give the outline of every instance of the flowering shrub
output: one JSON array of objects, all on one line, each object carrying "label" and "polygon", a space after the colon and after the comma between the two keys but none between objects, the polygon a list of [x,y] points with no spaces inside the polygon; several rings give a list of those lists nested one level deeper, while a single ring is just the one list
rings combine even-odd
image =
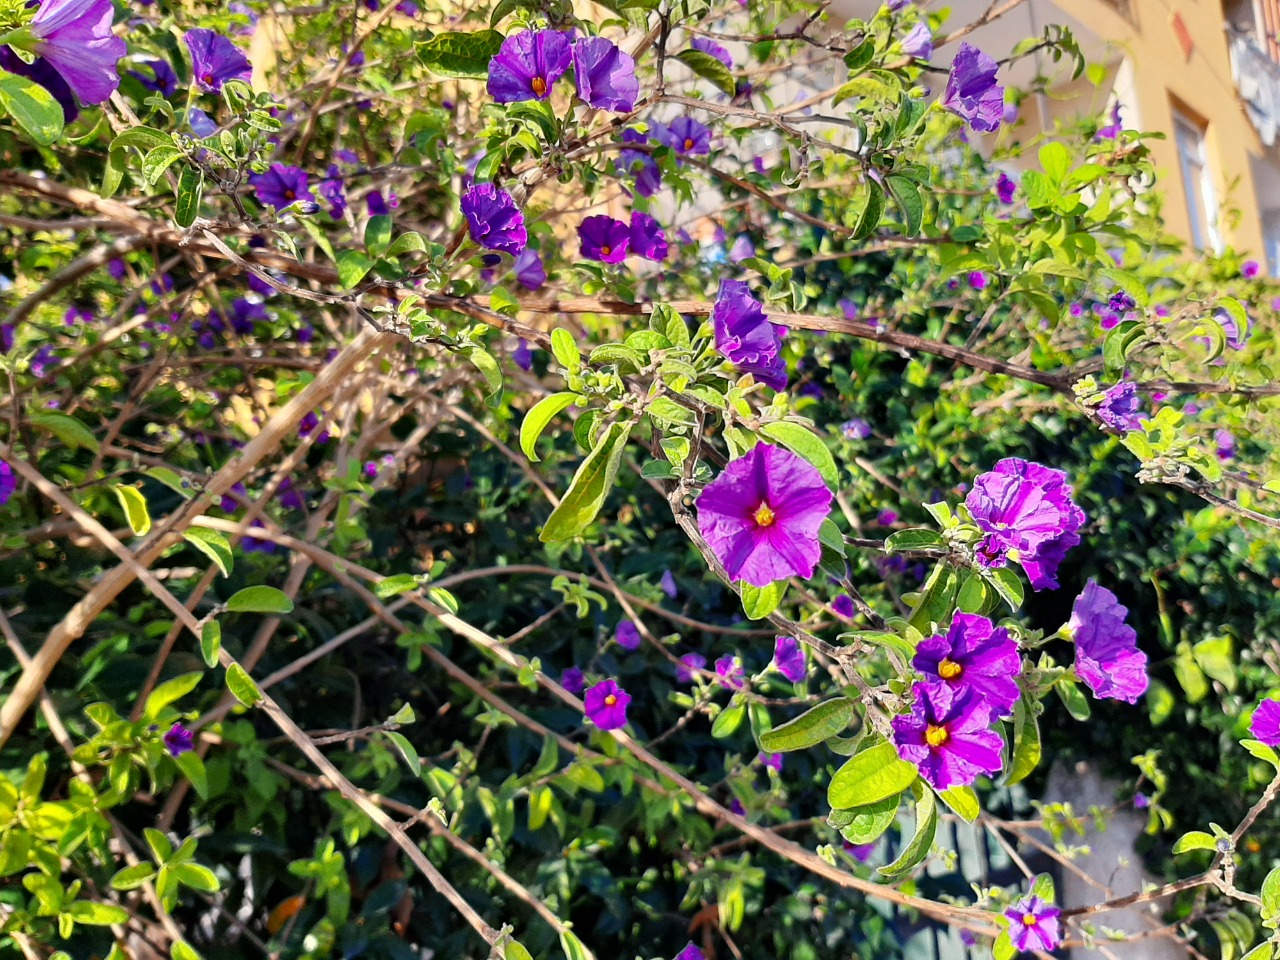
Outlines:
[{"label": "flowering shrub", "polygon": [[[1273,295],[1254,260],[1189,258],[1160,231],[1145,140],[1114,112],[1035,139],[1000,72],[1033,54],[1078,78],[1086,68],[1069,30],[1056,25],[1007,52],[981,50],[968,28],[895,0],[861,20],[835,22],[823,6],[606,3],[598,23],[560,3],[284,9],[248,0],[204,13],[159,2],[118,12],[103,0],[0,1],[0,345],[6,381],[0,462],[4,590],[0,605],[0,947],[19,956],[525,957],[894,956],[915,925],[952,928],[1000,958],[1113,936],[1107,917],[1135,897],[1061,904],[1052,874],[1072,867],[1084,811],[1036,800],[1052,756],[1099,758],[1125,785],[1121,804],[1143,810],[1165,887],[1141,894],[1156,935],[1223,956],[1273,956],[1280,878],[1263,852],[1280,775],[1273,585],[1279,577]],[[1009,864],[1006,872],[967,873],[953,841],[966,824]]]}]

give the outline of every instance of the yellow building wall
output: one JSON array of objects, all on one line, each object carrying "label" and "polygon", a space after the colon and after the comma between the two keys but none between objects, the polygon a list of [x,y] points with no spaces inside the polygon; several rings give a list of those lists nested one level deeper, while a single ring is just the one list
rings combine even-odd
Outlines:
[{"label": "yellow building wall", "polygon": [[[1143,131],[1165,133],[1165,139],[1147,141],[1158,169],[1158,183],[1167,197],[1162,212],[1168,232],[1190,242],[1190,225],[1174,135],[1173,107],[1206,125],[1206,149],[1220,210],[1219,228],[1225,244],[1245,253],[1262,254],[1263,234],[1249,156],[1266,152],[1241,106],[1232,72],[1221,0],[1059,0],[1053,2],[1100,37],[1109,39],[1132,60],[1132,94],[1140,114],[1138,122]],[[1180,16],[1194,47],[1186,57],[1174,26],[1174,16]]]}]

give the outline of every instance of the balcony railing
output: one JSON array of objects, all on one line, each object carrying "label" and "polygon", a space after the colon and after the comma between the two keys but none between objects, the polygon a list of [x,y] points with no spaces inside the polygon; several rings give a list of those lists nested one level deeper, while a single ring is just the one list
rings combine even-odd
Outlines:
[{"label": "balcony railing", "polygon": [[1232,68],[1238,91],[1246,106],[1246,111],[1260,138],[1268,146],[1275,144],[1280,130],[1280,64],[1260,45],[1254,36],[1231,30],[1229,34]]}]

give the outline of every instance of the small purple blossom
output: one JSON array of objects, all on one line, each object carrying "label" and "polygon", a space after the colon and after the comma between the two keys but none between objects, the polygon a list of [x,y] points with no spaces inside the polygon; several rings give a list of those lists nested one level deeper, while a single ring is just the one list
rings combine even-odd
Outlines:
[{"label": "small purple blossom", "polygon": [[1075,673],[1099,699],[1121,699],[1131,704],[1136,702],[1148,688],[1147,655],[1137,648],[1135,630],[1124,622],[1128,612],[1112,592],[1089,579],[1084,590],[1076,599],[1071,616],[1064,632],[1075,642]]},{"label": "small purple blossom", "polygon": [[690,41],[691,48],[700,52],[710,55],[719,61],[728,69],[732,70],[734,65],[732,57],[724,46],[708,38],[702,37],[696,37]]},{"label": "small purple blossom", "polygon": [[1060,909],[1037,896],[1033,895],[1022,899],[1006,910],[1004,915],[1009,921],[1009,936],[1015,948],[1021,952],[1037,951],[1050,952],[1056,949],[1061,939],[1059,921]]},{"label": "small purple blossom", "polygon": [[875,842],[864,844],[854,844],[847,840],[842,840],[842,849],[847,853],[862,863],[866,863],[874,851],[877,845]]},{"label": "small purple blossom", "polygon": [[981,271],[973,271],[968,274],[967,281],[970,288],[976,291],[980,291],[986,288],[988,284],[988,279],[985,273]]},{"label": "small purple blossom", "polygon": [[1133,806],[1137,809],[1148,809],[1152,800],[1147,795],[1139,791],[1137,792],[1133,798]]},{"label": "small purple blossom", "polygon": [[714,669],[718,679],[725,687],[734,690],[740,690],[744,687],[746,680],[745,672],[740,658],[734,655],[725,655],[716,660]]},{"label": "small purple blossom", "polygon": [[517,256],[526,248],[527,234],[523,215],[510,194],[491,183],[481,183],[471,186],[462,197],[461,210],[467,222],[471,239],[481,247],[508,253],[513,257]]},{"label": "small purple blossom", "polygon": [[730,262],[736,264],[756,255],[755,247],[748,234],[740,234],[735,240],[727,255]]},{"label": "small purple blossom", "polygon": [[29,362],[30,373],[38,379],[43,378],[51,367],[56,367],[59,361],[52,346],[44,345],[38,349]]},{"label": "small purple blossom", "polygon": [[1123,382],[1110,387],[1103,395],[1103,401],[1097,408],[1097,414],[1104,424],[1116,431],[1124,433],[1139,429],[1142,411],[1140,398],[1135,385],[1130,382]]},{"label": "small purple blossom", "polygon": [[631,698],[614,680],[608,679],[595,684],[585,692],[585,712],[588,719],[601,730],[607,731],[621,728],[628,722],[626,714]]},{"label": "small purple blossom", "polygon": [[1219,461],[1225,463],[1234,459],[1236,455],[1236,444],[1234,436],[1228,431],[1224,429],[1217,429],[1214,434],[1216,448],[1215,452]]},{"label": "small purple blossom", "polygon": [[850,620],[854,614],[854,606],[852,598],[846,594],[841,594],[831,603],[831,609],[839,616]]},{"label": "small purple blossom", "polygon": [[329,214],[335,220],[342,219],[347,208],[347,204],[342,174],[340,168],[335,164],[330,164],[327,170],[326,178],[321,181],[317,189],[319,194],[329,205]]},{"label": "small purple blossom", "polygon": [[787,382],[787,369],[780,351],[780,328],[769,322],[761,303],[752,296],[746,281],[726,279],[721,281],[712,316],[716,345],[720,352],[733,364],[775,390],[785,389]]},{"label": "small purple blossom", "polygon": [[577,666],[571,666],[563,670],[560,681],[561,685],[566,691],[575,696],[580,695],[585,687],[585,681],[583,673]]},{"label": "small purple blossom", "polygon": [[[634,176],[634,188],[636,193],[643,197],[649,197],[656,193],[661,184],[661,170],[657,163],[647,152],[636,149],[625,149],[620,151],[617,169],[619,173],[626,173]],[[643,144],[648,142],[648,136],[633,128],[627,128],[622,133],[623,143]]]},{"label": "small purple blossom", "polygon": [[520,339],[511,355],[514,363],[523,370],[528,371],[532,370],[533,356],[532,351],[527,341]]},{"label": "small purple blossom", "polygon": [[622,620],[616,625],[615,638],[619,646],[628,651],[633,651],[639,648],[641,644],[641,634],[637,625],[632,620]]},{"label": "small purple blossom", "polygon": [[675,119],[669,126],[653,124],[653,135],[656,140],[683,155],[704,155],[710,152],[711,133],[709,128],[691,117],[683,116]]},{"label": "small purple blossom", "polygon": [[999,566],[1009,558],[1018,561],[1027,573],[1033,589],[1057,588],[1056,570],[1067,551],[1080,542],[1079,530],[1087,518],[1072,498],[1072,491],[1064,472],[1018,458],[1006,458],[996,463],[992,470],[977,477],[965,501],[977,525],[986,536],[979,549],[979,558],[986,557],[988,566]]},{"label": "small purple blossom", "polygon": [[660,580],[660,587],[666,596],[673,599],[677,597],[679,592],[677,584],[671,570],[665,569]]},{"label": "small purple blossom", "polygon": [[581,256],[586,259],[596,260],[607,263],[620,263],[627,257],[633,231],[628,224],[604,215],[596,215],[585,218],[578,228]]},{"label": "small purple blossom", "polygon": [[537,290],[545,283],[547,276],[543,262],[538,252],[527,246],[515,259],[512,269],[519,284],[530,291]]},{"label": "small purple blossom", "polygon": [[214,135],[219,129],[218,124],[204,111],[194,106],[188,111],[187,122],[193,134],[202,139]]},{"label": "small purple blossom", "polygon": [[173,96],[178,90],[178,78],[172,67],[167,60],[159,59],[152,59],[140,62],[140,66],[149,69],[150,74],[135,70],[130,70],[129,75],[137,80],[146,89],[158,93],[167,98]]},{"label": "small purple blossom", "polygon": [[926,22],[921,21],[901,40],[902,51],[907,55],[920,60],[928,60],[933,54],[933,35]]},{"label": "small purple blossom", "polygon": [[194,747],[194,735],[180,723],[174,723],[171,727],[163,736],[163,742],[171,757],[176,758],[183,754],[193,751]]},{"label": "small purple blossom", "polygon": [[877,515],[876,523],[882,526],[890,526],[896,523],[899,518],[899,514],[895,511],[891,509],[882,509]]},{"label": "small purple blossom", "polygon": [[6,504],[12,496],[16,489],[17,483],[16,478],[10,465],[4,461],[0,461],[0,506]]},{"label": "small purple blossom", "polygon": [[998,734],[989,729],[991,721],[990,706],[971,690],[959,692],[946,684],[916,683],[912,689],[915,699],[911,713],[894,717],[892,721],[893,741],[902,759],[917,765],[924,780],[939,791],[953,786],[971,784],[980,773],[995,774],[1002,768],[1001,740]]},{"label": "small purple blossom", "polygon": [[1121,118],[1121,108],[1118,101],[1113,107],[1111,113],[1112,122],[1099,128],[1094,137],[1095,141],[1110,140],[1118,140],[1123,132],[1124,127]]},{"label": "small purple blossom", "polygon": [[781,774],[784,763],[784,759],[782,753],[769,753],[761,751],[758,754],[757,760],[767,769],[772,770],[776,773]]},{"label": "small purple blossom", "polygon": [[1280,701],[1267,698],[1260,701],[1253,714],[1250,724],[1250,731],[1254,739],[1272,747],[1280,747]]},{"label": "small purple blossom", "polygon": [[1254,260],[1248,260],[1243,263],[1241,270],[1242,278],[1250,280],[1256,278],[1259,274],[1261,270],[1260,264]]},{"label": "small purple blossom", "polygon": [[570,33],[552,30],[523,31],[509,36],[504,40],[498,53],[490,60],[487,90],[496,102],[506,103],[530,100],[545,100],[550,94],[552,86],[569,68],[572,57]]},{"label": "small purple blossom", "polygon": [[849,440],[864,440],[868,438],[872,435],[872,428],[869,422],[861,418],[853,418],[841,424],[841,432],[844,437]]},{"label": "small purple blossom", "polygon": [[952,65],[942,102],[943,107],[962,118],[972,130],[979,132],[993,132],[999,128],[1004,116],[1004,89],[997,81],[998,65],[995,60],[977,48],[963,41]]},{"label": "small purple blossom", "polygon": [[288,207],[298,201],[314,201],[307,174],[301,168],[276,162],[272,164],[266,173],[250,175],[249,182],[254,188],[260,202],[278,210]]},{"label": "small purple blossom", "polygon": [[[1001,204],[1008,205],[1012,204],[1017,190],[1017,182],[1012,179],[1002,171],[997,178],[996,187],[996,191],[998,199]],[[1078,308],[1079,304],[1072,304],[1073,309]],[[1078,316],[1078,312],[1072,314]]]},{"label": "small purple blossom", "polygon": [[192,78],[198,89],[205,92],[220,92],[224,84],[230,80],[251,81],[252,67],[245,54],[228,39],[210,30],[198,28],[187,31],[184,37],[192,62]]},{"label": "small purple blossom", "polygon": [[925,676],[927,682],[949,686],[957,694],[970,690],[988,706],[993,717],[1009,716],[1020,693],[1015,679],[1022,669],[1016,642],[1004,627],[995,627],[990,620],[983,616],[957,612],[946,634],[930,636],[919,643],[912,665]]},{"label": "small purple blossom", "polygon": [[805,655],[802,647],[796,639],[788,636],[780,636],[776,638],[773,665],[784,677],[794,683],[803,682],[806,676],[806,668]]},{"label": "small purple blossom", "polygon": [[[702,950],[693,943],[691,941],[673,960],[705,960],[705,956]],[[745,811],[738,810],[739,816]]]},{"label": "small purple blossom", "polygon": [[638,211],[633,211],[631,217],[629,242],[631,253],[655,262],[663,262],[668,256],[668,246],[663,229],[653,217]]},{"label": "small purple blossom", "polygon": [[705,657],[698,653],[689,653],[680,657],[680,666],[675,667],[675,680],[679,683],[692,683],[695,678],[695,671],[703,670],[706,666],[707,661]]},{"label": "small purple blossom", "polygon": [[697,502],[699,528],[715,557],[725,567],[730,579],[761,587],[790,576],[811,577],[821,554],[817,532],[829,511],[833,495],[815,467],[788,450],[761,442],[744,456],[730,463],[714,481],[705,487]]},{"label": "small purple blossom", "polygon": [[632,111],[639,93],[639,87],[633,58],[610,40],[600,37],[587,37],[576,40],[573,45],[572,56],[578,92],[581,99],[593,107],[618,112]]}]

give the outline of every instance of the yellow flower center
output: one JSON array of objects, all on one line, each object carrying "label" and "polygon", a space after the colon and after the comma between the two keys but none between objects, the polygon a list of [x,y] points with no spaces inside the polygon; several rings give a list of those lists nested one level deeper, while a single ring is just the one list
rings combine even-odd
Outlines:
[{"label": "yellow flower center", "polygon": [[961,665],[949,659],[943,659],[939,664],[938,673],[941,678],[947,680],[951,680],[957,678],[963,673],[963,669]]},{"label": "yellow flower center", "polygon": [[617,697],[611,694],[605,697],[605,705],[611,707],[617,704]]},{"label": "yellow flower center", "polygon": [[757,526],[762,527],[769,527],[776,521],[776,514],[767,503],[761,503],[757,508],[754,514],[754,520]]},{"label": "yellow flower center", "polygon": [[1028,912],[1023,915],[1022,922],[1026,927],[1032,927],[1036,925],[1039,919],[1032,913]]},{"label": "yellow flower center", "polygon": [[694,139],[687,137],[683,143],[683,147],[686,151],[690,150],[694,147],[695,143]]},{"label": "yellow flower center", "polygon": [[950,739],[950,735],[946,728],[929,724],[926,729],[925,734],[926,743],[931,747],[935,748],[944,745]]},{"label": "yellow flower center", "polygon": [[545,79],[541,77],[533,77],[531,84],[534,93],[539,97],[545,95],[547,88],[547,84]]},{"label": "yellow flower center", "polygon": [[611,246],[606,244],[601,247],[601,251],[602,255],[607,256],[611,254],[612,250]]},{"label": "yellow flower center", "polygon": [[296,199],[296,193],[291,189],[286,189],[284,192],[284,196],[287,200],[292,201]]}]

